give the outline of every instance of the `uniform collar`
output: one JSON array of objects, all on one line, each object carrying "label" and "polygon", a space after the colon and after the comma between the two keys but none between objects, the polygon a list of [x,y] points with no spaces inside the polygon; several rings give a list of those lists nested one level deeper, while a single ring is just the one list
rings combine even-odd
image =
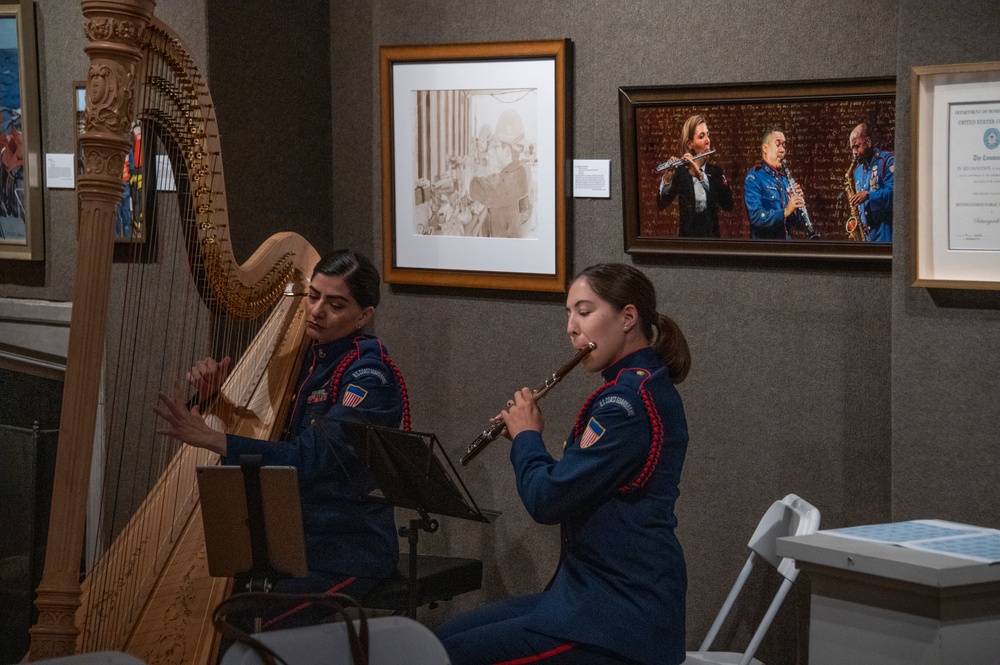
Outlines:
[{"label": "uniform collar", "polygon": [[659,364],[657,353],[652,347],[648,346],[633,352],[601,371],[602,376],[607,382],[614,381],[623,368],[638,367],[649,369],[654,367]]},{"label": "uniform collar", "polygon": [[352,333],[346,336],[330,342],[320,344],[313,341],[310,348],[317,359],[321,364],[339,358],[349,351],[354,345],[355,341],[359,339],[367,339],[366,335]]},{"label": "uniform collar", "polygon": [[870,170],[877,161],[884,159],[884,155],[881,150],[877,148],[873,148],[870,159],[866,160],[859,160],[859,165],[863,167],[864,170]]},{"label": "uniform collar", "polygon": [[782,172],[776,169],[763,160],[761,160],[759,164],[760,167],[773,177],[777,178],[781,176]]}]

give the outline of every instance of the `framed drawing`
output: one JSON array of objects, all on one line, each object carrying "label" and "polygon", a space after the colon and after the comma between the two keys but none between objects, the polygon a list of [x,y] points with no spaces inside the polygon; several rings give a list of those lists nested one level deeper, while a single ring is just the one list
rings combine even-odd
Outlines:
[{"label": "framed drawing", "polygon": [[977,289],[1000,289],[1000,62],[914,67],[911,76],[912,111],[913,201],[914,220],[912,273],[914,286]]},{"label": "framed drawing", "polygon": [[[143,182],[145,154],[143,150],[141,121],[137,118],[133,123],[131,147],[123,165],[122,178],[124,182],[124,187],[117,210],[115,225],[115,243],[143,243],[146,238]],[[79,143],[79,137],[85,132],[86,82],[78,81],[74,83],[77,148],[77,176],[82,175],[84,171],[84,157],[82,148]]]},{"label": "framed drawing", "polygon": [[565,288],[565,120],[567,41],[563,40],[419,46],[385,46],[381,48],[382,156],[384,272],[387,283],[564,292]]},{"label": "framed drawing", "polygon": [[39,260],[44,259],[43,224],[38,79],[36,56],[34,6],[30,0],[0,0],[0,258]]},{"label": "framed drawing", "polygon": [[895,118],[895,83],[893,79],[844,80],[704,86],[626,87],[619,89],[625,250],[630,253],[779,256],[882,261],[891,260]]}]

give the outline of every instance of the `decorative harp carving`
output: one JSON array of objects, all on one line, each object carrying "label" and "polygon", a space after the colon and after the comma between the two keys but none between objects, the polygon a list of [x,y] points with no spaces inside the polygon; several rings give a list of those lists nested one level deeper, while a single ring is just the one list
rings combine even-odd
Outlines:
[{"label": "decorative harp carving", "polygon": [[[79,214],[78,251],[68,356],[45,566],[36,602],[40,617],[31,631],[31,660],[102,650],[128,651],[148,663],[207,663],[215,657],[210,612],[227,591],[225,581],[208,577],[193,467],[214,462],[212,454],[159,437],[151,409],[156,397],[199,356],[231,354],[235,367],[208,422],[225,421],[245,435],[269,438],[283,421],[302,339],[304,283],[318,257],[312,247],[297,234],[275,234],[241,266],[232,257],[219,142],[211,96],[180,40],[153,17],[154,0],[82,0],[89,65],[83,145],[85,172],[78,180]],[[116,213],[123,195],[123,166],[133,148],[147,165],[140,198],[133,193],[133,217],[144,225],[140,241],[127,246],[132,262],[114,261]],[[141,149],[132,141],[135,119],[142,133]],[[90,481],[102,477],[105,490]],[[94,508],[88,524],[88,499]],[[87,574],[80,582],[83,559]]]}]

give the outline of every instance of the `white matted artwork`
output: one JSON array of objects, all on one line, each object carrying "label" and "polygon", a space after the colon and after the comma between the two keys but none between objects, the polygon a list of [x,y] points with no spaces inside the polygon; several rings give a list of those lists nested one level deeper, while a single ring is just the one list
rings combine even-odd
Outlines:
[{"label": "white matted artwork", "polygon": [[482,288],[560,291],[565,290],[564,230],[565,206],[564,111],[565,41],[560,41],[382,48],[384,270],[387,282]]},{"label": "white matted artwork", "polygon": [[914,232],[913,285],[925,287],[980,289],[1000,289],[1000,62],[917,67],[912,71],[914,194]]}]

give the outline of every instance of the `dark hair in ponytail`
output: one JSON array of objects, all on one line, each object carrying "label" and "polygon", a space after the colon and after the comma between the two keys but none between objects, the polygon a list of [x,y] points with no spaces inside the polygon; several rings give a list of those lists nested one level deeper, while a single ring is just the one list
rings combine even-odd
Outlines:
[{"label": "dark hair in ponytail", "polygon": [[369,258],[351,249],[340,249],[323,256],[316,265],[313,271],[313,275],[319,273],[327,276],[343,278],[351,295],[362,308],[378,306],[380,299],[380,277],[377,269]]},{"label": "dark hair in ponytail", "polygon": [[642,332],[650,340],[652,346],[668,369],[671,377],[676,384],[682,382],[690,370],[691,358],[687,341],[677,324],[667,316],[657,312],[655,287],[643,272],[630,265],[618,263],[596,264],[581,271],[574,279],[585,278],[595,293],[619,312],[630,303],[636,308]]}]

